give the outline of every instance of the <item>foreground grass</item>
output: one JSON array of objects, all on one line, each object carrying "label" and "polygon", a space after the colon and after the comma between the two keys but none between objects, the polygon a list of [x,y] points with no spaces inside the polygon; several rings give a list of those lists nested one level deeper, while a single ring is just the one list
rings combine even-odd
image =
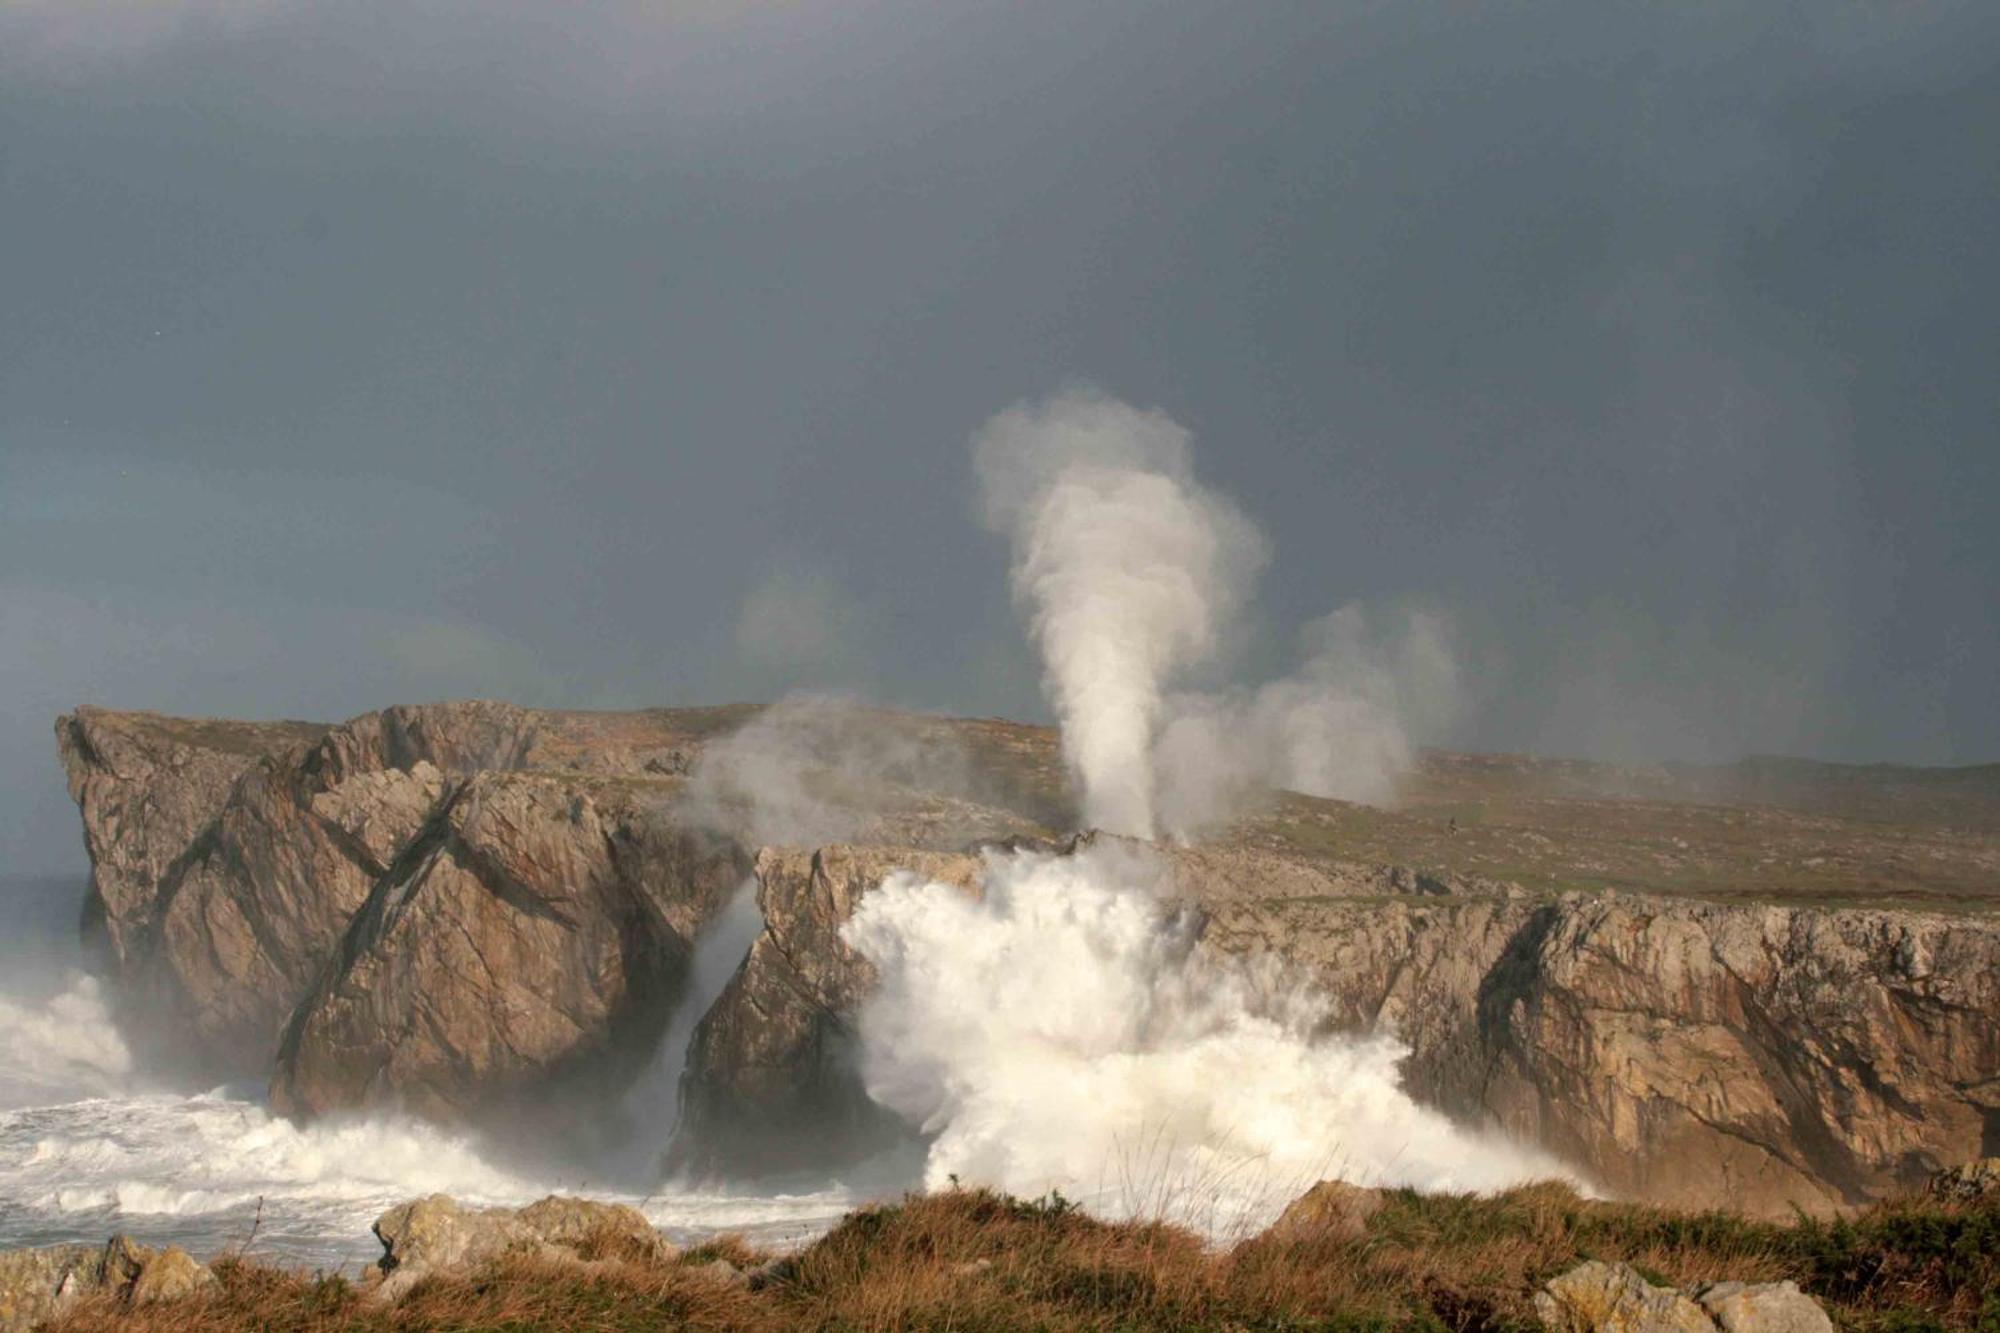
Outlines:
[{"label": "foreground grass", "polygon": [[400,1306],[385,1310],[344,1280],[225,1260],[214,1265],[221,1284],[211,1297],[128,1312],[107,1299],[74,1308],[53,1330],[229,1330],[526,1329],[857,1330],[1322,1330],[1328,1333],[1533,1329],[1532,1294],[1541,1282],[1584,1258],[1630,1261],[1655,1281],[1792,1279],[1826,1306],[1838,1326],[1873,1333],[2000,1332],[2000,1199],[1956,1206],[1918,1199],[1882,1205],[1850,1220],[1769,1225],[1724,1213],[1691,1214],[1581,1200],[1563,1185],[1538,1185],[1487,1198],[1394,1193],[1360,1238],[1257,1239],[1220,1253],[1170,1225],[1099,1223],[1057,1197],[1031,1203],[980,1191],[955,1191],[857,1211],[799,1256],[783,1279],[755,1291],[718,1281],[697,1268],[721,1254],[743,1264],[758,1258],[737,1243],[705,1248],[675,1263],[552,1266],[521,1261],[420,1283]]}]

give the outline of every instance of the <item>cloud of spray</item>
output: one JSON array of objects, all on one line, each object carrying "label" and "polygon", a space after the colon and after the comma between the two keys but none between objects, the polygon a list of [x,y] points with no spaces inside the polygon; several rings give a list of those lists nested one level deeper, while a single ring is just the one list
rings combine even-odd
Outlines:
[{"label": "cloud of spray", "polygon": [[976,799],[980,781],[962,746],[947,728],[930,726],[920,717],[889,713],[834,695],[793,694],[762,710],[734,732],[705,746],[691,771],[686,816],[751,845],[809,846],[864,836],[885,817],[930,795]]},{"label": "cloud of spray", "polygon": [[1175,673],[1210,656],[1266,551],[1260,535],[1233,506],[1193,481],[1189,434],[1161,413],[1142,411],[1092,391],[1071,391],[1040,404],[1016,406],[991,420],[973,439],[985,521],[1009,537],[1014,549],[1013,584],[1045,661],[1045,683],[1060,719],[1066,758],[1082,782],[1085,821],[1112,832],[1150,837],[1155,831],[1152,741],[1160,722],[1164,689]]},{"label": "cloud of spray", "polygon": [[1045,684],[1061,723],[1065,756],[1081,783],[1086,824],[1133,836],[1191,832],[1226,815],[1256,789],[1277,786],[1349,800],[1384,800],[1414,755],[1411,722],[1436,723],[1451,713],[1457,678],[1443,621],[1433,614],[1409,613],[1387,633],[1359,607],[1345,607],[1307,629],[1308,661],[1298,673],[1253,692],[1168,693],[1177,675],[1211,656],[1238,613],[1267,549],[1250,520],[1193,479],[1190,434],[1161,413],[1142,411],[1093,391],[1074,391],[1000,413],[973,437],[985,521],[1013,543],[1013,587],[1045,662]]},{"label": "cloud of spray", "polygon": [[1469,1130],[1415,1103],[1400,1087],[1396,1064],[1405,1051],[1388,1038],[1314,1037],[1323,1014],[1305,990],[1199,949],[1193,924],[1143,888],[1156,874],[1115,849],[1094,848],[1069,858],[1015,853],[989,857],[983,899],[906,875],[894,876],[863,900],[842,937],[876,967],[881,984],[859,1014],[863,1075],[870,1095],[931,1136],[924,1185],[941,1189],[954,1178],[1033,1197],[1055,1188],[1107,1215],[1163,1216],[1223,1237],[1262,1225],[1310,1183],[1323,1178],[1441,1190],[1490,1190],[1569,1173],[1553,1160],[1503,1139]]},{"label": "cloud of spray", "polygon": [[1304,637],[1309,656],[1299,672],[1250,692],[1174,695],[1155,752],[1162,824],[1177,833],[1191,832],[1233,813],[1259,789],[1283,788],[1315,796],[1381,804],[1393,798],[1396,780],[1415,760],[1414,730],[1440,727],[1456,713],[1461,691],[1446,621],[1434,613],[1409,609],[1394,617],[1375,616],[1351,604],[1308,626]]}]

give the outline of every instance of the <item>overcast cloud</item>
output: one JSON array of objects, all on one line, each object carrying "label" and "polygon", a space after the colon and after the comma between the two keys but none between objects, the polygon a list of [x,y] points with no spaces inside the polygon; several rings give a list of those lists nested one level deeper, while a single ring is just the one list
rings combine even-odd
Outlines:
[{"label": "overcast cloud", "polygon": [[1452,618],[1466,696],[1450,744],[1627,757],[1726,758],[1752,750],[1941,763],[2000,759],[2000,257],[2000,11],[1989,4],[1221,4],[609,3],[581,6],[278,0],[0,0],[0,849],[16,873],[82,864],[48,728],[73,703],[334,719],[397,701],[479,694],[584,706],[716,701],[820,682],[911,705],[1040,717],[1036,662],[1013,622],[1003,545],[976,522],[966,437],[999,409],[1083,380],[1193,430],[1197,473],[1255,517],[1273,542],[1243,660],[1283,670],[1300,625],[1348,602],[1435,607]]}]

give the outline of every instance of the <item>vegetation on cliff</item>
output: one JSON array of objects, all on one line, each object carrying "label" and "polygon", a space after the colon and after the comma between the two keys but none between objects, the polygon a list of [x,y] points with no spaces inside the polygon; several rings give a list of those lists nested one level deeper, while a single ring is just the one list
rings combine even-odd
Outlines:
[{"label": "vegetation on cliff", "polygon": [[1693,1213],[1581,1200],[1564,1186],[1538,1185],[1487,1198],[1390,1192],[1361,1226],[1271,1232],[1223,1251],[1164,1224],[1098,1222],[1058,1196],[1028,1202],[977,1190],[955,1190],[861,1210],[797,1256],[771,1265],[734,1241],[704,1246],[663,1261],[631,1260],[614,1246],[585,1264],[505,1259],[471,1271],[426,1277],[390,1306],[340,1276],[281,1271],[242,1257],[218,1260],[213,1292],[175,1304],[128,1309],[107,1296],[77,1304],[50,1328],[69,1333],[97,1330],[605,1329],[935,1329],[1496,1330],[1537,1327],[1531,1299],[1542,1283],[1585,1258],[1628,1261],[1656,1282],[1792,1280],[1822,1304],[1839,1328],[1875,1333],[2000,1329],[2000,1198],[1904,1197],[1837,1221],[1758,1222],[1724,1212]]}]

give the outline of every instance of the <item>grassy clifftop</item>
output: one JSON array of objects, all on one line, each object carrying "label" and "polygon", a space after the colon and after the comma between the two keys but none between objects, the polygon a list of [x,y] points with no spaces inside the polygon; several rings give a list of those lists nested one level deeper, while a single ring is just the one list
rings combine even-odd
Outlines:
[{"label": "grassy clifftop", "polygon": [[1531,1297],[1540,1284],[1585,1258],[1629,1261],[1655,1282],[1792,1280],[1824,1306],[1840,1328],[1878,1333],[2000,1329],[2000,1200],[1905,1199],[1838,1222],[1756,1223],[1728,1213],[1683,1213],[1581,1200],[1564,1186],[1539,1185],[1488,1198],[1390,1193],[1362,1229],[1261,1237],[1221,1252],[1168,1225],[1099,1223],[1057,1197],[1027,1203],[981,1191],[952,1191],[858,1211],[759,1286],[744,1282],[718,1259],[746,1268],[758,1258],[731,1241],[696,1249],[666,1263],[622,1260],[612,1253],[585,1265],[512,1262],[420,1282],[398,1306],[382,1307],[343,1278],[283,1272],[243,1259],[219,1261],[214,1294],[178,1304],[127,1310],[106,1297],[72,1309],[53,1330],[693,1329],[756,1333],[781,1329],[1138,1330],[1495,1330],[1536,1328]]}]

